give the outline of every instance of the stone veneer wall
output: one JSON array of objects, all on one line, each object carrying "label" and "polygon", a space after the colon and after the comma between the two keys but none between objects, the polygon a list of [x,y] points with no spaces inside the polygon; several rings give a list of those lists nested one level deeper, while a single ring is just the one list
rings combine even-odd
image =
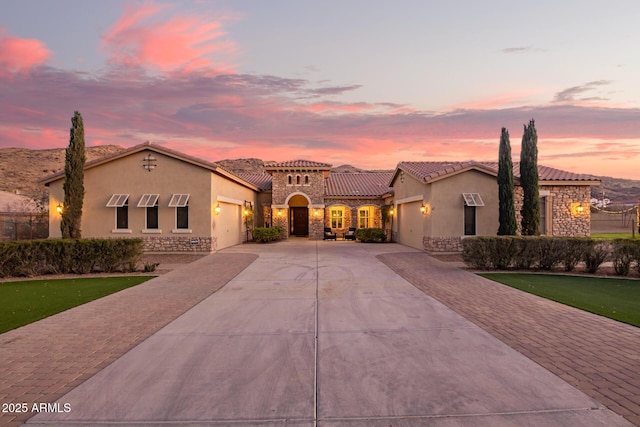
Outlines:
[{"label": "stone veneer wall", "polygon": [[[284,204],[288,196],[293,193],[300,192],[306,194],[309,198],[312,204],[323,204],[324,184],[324,180],[322,172],[285,172],[275,171],[271,173],[272,175],[272,204],[279,205]],[[304,176],[309,175],[310,181],[308,185],[303,184],[297,185],[295,184],[289,185],[287,182],[287,175],[292,175],[294,183],[296,175],[300,175],[304,183]]]},{"label": "stone veneer wall", "polygon": [[[551,229],[547,231],[547,235],[558,236],[579,236],[586,237],[590,236],[590,186],[541,186],[539,191],[548,191],[547,202],[551,204]],[[518,227],[518,235],[521,231],[521,216],[520,211],[522,207],[523,199],[523,192],[522,187],[516,185],[514,195],[515,200],[514,202]],[[584,209],[582,213],[576,213],[572,207],[578,202]]]},{"label": "stone veneer wall", "polygon": [[[144,252],[171,252],[182,253],[189,252],[210,253],[216,250],[217,239],[209,237],[178,237],[174,236],[168,237],[163,237],[151,236],[149,237],[143,237],[143,248]],[[197,240],[197,244],[191,244],[192,239]]]},{"label": "stone veneer wall", "polygon": [[462,239],[460,236],[452,237],[431,237],[423,236],[423,244],[425,251],[430,252],[462,252]]},{"label": "stone veneer wall", "polygon": [[382,228],[382,213],[380,208],[385,204],[381,199],[367,199],[325,198],[325,202],[326,206],[324,227],[331,227],[330,209],[334,206],[341,206],[349,208],[345,212],[343,228],[337,228],[332,230],[342,233],[347,231],[351,227],[358,227],[358,208],[366,206],[375,206],[373,219],[372,220],[372,228]]}]

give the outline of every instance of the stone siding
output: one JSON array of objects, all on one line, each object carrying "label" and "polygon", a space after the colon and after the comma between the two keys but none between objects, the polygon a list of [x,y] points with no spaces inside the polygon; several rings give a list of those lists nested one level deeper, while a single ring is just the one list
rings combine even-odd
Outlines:
[{"label": "stone siding", "polygon": [[[540,186],[540,192],[549,192],[547,199],[547,204],[552,206],[547,208],[547,225],[551,225],[547,229],[546,235],[555,236],[577,236],[586,237],[590,236],[590,186]],[[521,233],[521,212],[523,201],[523,192],[522,187],[516,185],[514,195],[515,200],[514,202],[518,227],[518,234]],[[577,212],[575,208],[579,204],[583,209],[582,213]]]},{"label": "stone siding", "polygon": [[[297,192],[306,194],[312,204],[323,204],[324,186],[324,178],[322,172],[283,172],[275,171],[271,173],[273,178],[272,185],[272,204],[279,205],[284,204],[289,195]],[[301,175],[301,184],[295,184],[297,175]],[[309,175],[309,184],[304,184],[304,176]],[[288,184],[288,175],[292,176],[293,185]]]},{"label": "stone siding", "polygon": [[[206,237],[174,237],[159,237],[155,236],[153,237],[143,237],[143,248],[144,252],[182,253],[190,252],[209,253],[216,251],[216,238]],[[197,244],[191,244],[192,240],[197,241]]]},{"label": "stone siding", "polygon": [[331,222],[330,211],[331,207],[346,207],[343,219],[343,228],[334,228],[333,231],[340,233],[344,233],[351,227],[358,227],[358,209],[362,207],[371,206],[375,207],[373,217],[371,223],[371,228],[382,228],[382,212],[380,208],[385,204],[380,198],[365,198],[361,199],[343,198],[325,198],[326,209],[325,210],[325,227],[331,227]]},{"label": "stone siding", "polygon": [[458,236],[459,237],[431,237],[423,236],[423,245],[426,252],[462,252],[462,238]]}]

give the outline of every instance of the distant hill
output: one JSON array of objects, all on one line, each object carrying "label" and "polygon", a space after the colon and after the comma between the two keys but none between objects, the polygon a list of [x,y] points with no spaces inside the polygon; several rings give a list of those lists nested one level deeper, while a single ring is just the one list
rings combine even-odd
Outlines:
[{"label": "distant hill", "polygon": [[[47,190],[36,182],[40,179],[64,168],[65,148],[42,150],[34,150],[22,148],[1,148],[0,153],[0,191],[22,194],[34,198],[40,197]],[[602,180],[602,186],[592,187],[592,197],[602,198],[603,190],[605,197],[615,202],[637,202],[640,197],[640,180],[630,180],[603,176],[598,178]],[[217,161],[222,167],[234,173],[263,173],[265,161],[255,158],[246,159],[228,159]],[[124,148],[114,145],[91,147],[86,148],[88,161],[118,152]],[[348,173],[375,172],[358,168],[351,165],[340,165],[332,169],[333,172]]]},{"label": "distant hill", "polygon": [[[39,197],[46,189],[37,183],[39,179],[64,169],[65,155],[65,148],[41,150],[34,150],[22,148],[1,148],[0,153],[0,190],[24,195],[33,198]],[[86,147],[87,161],[102,157],[124,149],[114,145]]]}]

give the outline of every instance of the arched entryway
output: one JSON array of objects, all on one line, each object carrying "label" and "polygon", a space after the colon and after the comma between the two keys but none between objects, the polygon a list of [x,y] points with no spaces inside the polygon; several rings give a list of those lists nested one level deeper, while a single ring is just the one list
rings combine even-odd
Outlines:
[{"label": "arched entryway", "polygon": [[289,228],[290,226],[289,234],[292,236],[309,236],[309,198],[303,193],[299,193],[295,194],[292,194],[288,197],[287,202],[289,209]]}]

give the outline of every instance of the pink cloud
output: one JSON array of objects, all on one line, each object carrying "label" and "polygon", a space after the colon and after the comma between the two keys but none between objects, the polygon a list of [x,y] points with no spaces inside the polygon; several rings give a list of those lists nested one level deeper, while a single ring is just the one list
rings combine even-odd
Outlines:
[{"label": "pink cloud", "polygon": [[50,58],[51,53],[46,47],[44,43],[35,39],[29,39],[14,37],[9,35],[4,27],[0,27],[0,75],[10,73],[26,72],[36,66],[43,65]]},{"label": "pink cloud", "polygon": [[111,54],[111,62],[118,65],[149,67],[164,72],[177,71],[181,72],[206,69],[228,72],[235,67],[227,60],[236,53],[237,49],[234,43],[224,39],[225,33],[222,28],[223,21],[228,18],[220,18],[198,15],[171,15],[172,9],[171,5],[146,1],[142,3],[127,4],[121,17],[103,36],[103,46]]}]

